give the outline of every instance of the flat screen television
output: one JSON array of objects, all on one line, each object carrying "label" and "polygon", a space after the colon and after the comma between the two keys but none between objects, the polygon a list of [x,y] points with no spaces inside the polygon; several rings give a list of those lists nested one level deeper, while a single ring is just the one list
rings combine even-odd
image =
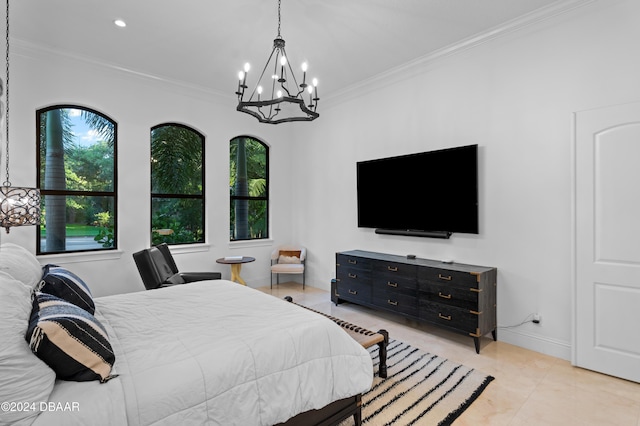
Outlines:
[{"label": "flat screen television", "polygon": [[469,145],[452,148],[358,162],[357,167],[357,201],[358,227],[375,228],[377,233],[386,234],[411,235],[448,238],[452,232],[478,234],[478,145]]}]

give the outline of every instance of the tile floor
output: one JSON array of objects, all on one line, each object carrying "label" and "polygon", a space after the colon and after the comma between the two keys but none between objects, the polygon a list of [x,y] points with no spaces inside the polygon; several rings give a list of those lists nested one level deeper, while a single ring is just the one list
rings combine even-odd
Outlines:
[{"label": "tile floor", "polygon": [[455,422],[455,426],[472,425],[555,426],[590,425],[640,426],[640,384],[619,379],[574,367],[567,361],[528,350],[486,337],[481,342],[481,353],[476,355],[472,338],[345,302],[337,307],[331,302],[329,292],[307,286],[304,291],[299,283],[282,283],[271,290],[268,285],[258,289],[280,298],[291,296],[297,302],[372,330],[385,329],[389,331],[391,338],[403,341],[427,351],[477,369],[496,378],[466,412]]}]

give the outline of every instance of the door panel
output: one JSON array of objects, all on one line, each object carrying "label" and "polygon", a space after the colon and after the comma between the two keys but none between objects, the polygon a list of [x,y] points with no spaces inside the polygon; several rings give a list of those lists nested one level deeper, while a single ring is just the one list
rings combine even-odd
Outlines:
[{"label": "door panel", "polygon": [[635,381],[640,383],[640,340],[637,336],[637,329],[640,324],[640,103],[635,103],[598,109],[576,113],[575,168],[575,275],[573,363],[578,366]]}]

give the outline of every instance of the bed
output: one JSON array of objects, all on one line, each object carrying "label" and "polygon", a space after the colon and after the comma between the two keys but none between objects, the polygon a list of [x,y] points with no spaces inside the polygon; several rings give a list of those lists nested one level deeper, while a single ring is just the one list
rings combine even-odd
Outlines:
[{"label": "bed", "polygon": [[4,244],[0,249],[0,339],[8,344],[0,347],[0,402],[12,402],[12,406],[2,405],[0,424],[41,425],[218,425],[335,424],[353,414],[358,422],[360,395],[370,389],[373,378],[373,368],[370,354],[329,319],[287,302],[226,280],[205,281],[155,290],[94,298],[95,318],[104,328],[116,359],[105,380],[73,381],[57,379],[53,370],[33,353],[25,339],[25,332],[32,310],[31,293],[41,279],[42,267],[33,256],[19,246]]}]

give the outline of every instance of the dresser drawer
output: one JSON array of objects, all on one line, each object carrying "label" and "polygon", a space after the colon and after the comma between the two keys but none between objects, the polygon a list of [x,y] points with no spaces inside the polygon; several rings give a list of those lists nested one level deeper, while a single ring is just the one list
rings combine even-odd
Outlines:
[{"label": "dresser drawer", "polygon": [[371,270],[371,259],[363,258],[355,256],[351,256],[342,254],[336,254],[336,266],[339,268],[345,268],[363,270]]},{"label": "dresser drawer", "polygon": [[479,293],[476,289],[472,289],[468,287],[462,287],[448,285],[434,284],[430,282],[420,282],[418,285],[420,299],[422,299],[438,303],[466,308],[472,310],[477,309],[478,303],[478,297]]},{"label": "dresser drawer", "polygon": [[417,267],[414,265],[393,262],[383,261],[374,262],[373,269],[375,273],[403,277],[407,279],[416,280],[416,275]]},{"label": "dresser drawer", "polygon": [[374,291],[372,302],[376,306],[395,312],[416,317],[418,316],[418,309],[416,297],[403,294],[391,292],[392,293],[380,292]]},{"label": "dresser drawer", "polygon": [[388,274],[379,274],[374,271],[372,273],[372,284],[374,289],[388,291],[393,291],[415,295],[417,294],[417,283],[415,278],[412,279],[398,275]]},{"label": "dresser drawer", "polygon": [[421,282],[425,282],[453,286],[461,288],[478,288],[479,284],[476,275],[470,273],[436,268],[420,268],[418,271],[418,280]]},{"label": "dresser drawer", "polygon": [[371,271],[367,270],[353,268],[340,266],[336,268],[336,273],[338,281],[347,282],[352,282],[356,281],[365,282],[370,286]]},{"label": "dresser drawer", "polygon": [[479,318],[479,314],[463,308],[420,300],[419,318],[440,325],[454,328],[463,332],[473,334],[477,333]]},{"label": "dresser drawer", "polygon": [[370,303],[372,296],[371,287],[369,283],[365,282],[360,282],[356,280],[348,281],[337,280],[336,285],[336,296],[345,300]]}]

